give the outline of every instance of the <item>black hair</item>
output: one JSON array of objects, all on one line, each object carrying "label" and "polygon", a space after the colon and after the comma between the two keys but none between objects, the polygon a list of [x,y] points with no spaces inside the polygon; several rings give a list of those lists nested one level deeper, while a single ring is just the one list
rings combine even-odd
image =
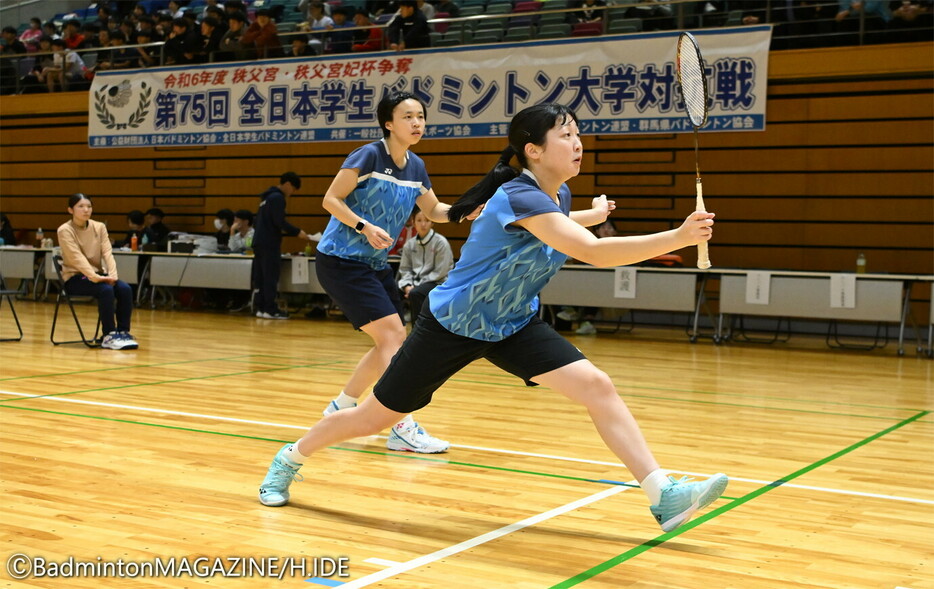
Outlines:
[{"label": "black hair", "polygon": [[217,18],[213,16],[206,16],[200,23],[205,24],[213,28],[215,28],[220,24]]},{"label": "black hair", "polygon": [[252,212],[248,210],[244,209],[239,209],[235,214],[235,218],[245,220],[251,225],[253,224],[253,220],[254,216]]},{"label": "black hair", "polygon": [[153,208],[147,209],[145,215],[149,216],[149,215],[157,217],[164,220],[165,215],[161,208]]},{"label": "black hair", "polygon": [[301,178],[294,172],[289,172],[283,173],[280,177],[280,185],[285,183],[289,183],[297,190],[301,188]]},{"label": "black hair", "polygon": [[9,26],[5,26],[7,27],[3,27],[2,32],[5,33],[13,34],[14,36],[17,35],[17,30],[15,27]]},{"label": "black hair", "polygon": [[42,21],[37,17],[33,17],[31,18],[30,19],[30,23],[38,23],[41,27]]},{"label": "black hair", "polygon": [[224,220],[228,226],[233,224],[235,215],[233,211],[229,209],[225,208],[218,211],[215,216],[219,218]]},{"label": "black hair", "polygon": [[256,10],[255,15],[257,17],[262,16],[271,17],[271,12],[268,8],[264,8]]},{"label": "black hair", "polygon": [[87,200],[91,202],[89,197],[88,197],[82,193],[75,193],[69,197],[68,208],[72,208],[82,200]]},{"label": "black hair", "polygon": [[448,212],[449,221],[460,222],[478,206],[487,202],[502,184],[518,176],[519,171],[508,165],[514,155],[522,168],[527,167],[528,163],[524,147],[529,143],[540,146],[544,145],[547,133],[559,123],[563,125],[570,119],[577,123],[576,114],[568,107],[553,103],[544,103],[525,108],[514,116],[509,127],[509,145],[502,153],[491,171],[482,179],[468,190],[453,204]]},{"label": "black hair", "polygon": [[389,137],[390,132],[385,126],[387,122],[391,122],[393,117],[393,112],[396,106],[402,102],[409,99],[416,100],[421,106],[427,119],[427,108],[420,98],[411,92],[399,91],[392,91],[382,98],[378,104],[377,109],[377,116],[379,125],[382,130],[385,137]]},{"label": "black hair", "polygon": [[235,20],[242,23],[247,23],[247,16],[241,11],[236,11],[228,16],[228,21],[232,21]]},{"label": "black hair", "polygon": [[178,26],[187,29],[189,28],[189,21],[184,18],[179,17],[172,20],[172,26]]},{"label": "black hair", "polygon": [[127,219],[134,224],[140,226],[145,224],[145,216],[143,212],[139,210],[131,210],[127,215]]},{"label": "black hair", "polygon": [[58,38],[54,39],[53,39],[51,43],[53,46],[57,46],[64,47],[66,46],[64,39]]}]

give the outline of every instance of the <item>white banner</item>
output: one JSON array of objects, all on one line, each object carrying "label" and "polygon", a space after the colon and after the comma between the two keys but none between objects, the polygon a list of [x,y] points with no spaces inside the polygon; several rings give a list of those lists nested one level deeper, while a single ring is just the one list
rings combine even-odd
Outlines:
[{"label": "white banner", "polygon": [[[683,111],[675,73],[677,31],[618,36],[607,36],[406,51],[334,55],[319,57],[98,72],[89,94],[89,146],[100,147],[309,142],[319,140],[371,141],[383,137],[376,120],[376,104],[390,90],[407,90],[419,96],[428,107],[426,138],[505,137],[511,117],[524,107],[543,102],[559,102],[575,109],[584,134],[674,133],[693,130]],[[755,131],[764,129],[771,26],[731,28],[695,32],[706,64],[710,97],[708,131]]]}]

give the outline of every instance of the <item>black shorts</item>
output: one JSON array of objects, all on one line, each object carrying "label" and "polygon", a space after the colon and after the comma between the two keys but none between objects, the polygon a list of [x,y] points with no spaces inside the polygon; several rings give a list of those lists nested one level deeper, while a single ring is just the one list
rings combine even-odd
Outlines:
[{"label": "black shorts", "polygon": [[454,334],[441,325],[431,313],[426,304],[412,331],[374,388],[374,395],[387,408],[400,413],[410,413],[428,405],[433,393],[455,374],[476,359],[485,358],[498,367],[524,380],[527,386],[536,386],[532,378],[586,358],[583,353],[537,316],[518,332],[500,342],[487,342]]},{"label": "black shorts", "polygon": [[402,321],[403,306],[394,271],[388,266],[383,270],[373,270],[368,264],[318,253],[315,262],[316,274],[321,285],[350,321],[355,329],[359,329],[371,322],[397,313]]}]

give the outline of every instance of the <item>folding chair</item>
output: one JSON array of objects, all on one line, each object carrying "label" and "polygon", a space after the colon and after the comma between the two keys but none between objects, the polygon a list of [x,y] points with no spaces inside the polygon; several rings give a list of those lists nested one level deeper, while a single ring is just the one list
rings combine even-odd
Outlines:
[{"label": "folding chair", "polygon": [[[79,302],[96,301],[95,297],[84,295],[72,295],[68,293],[63,279],[61,270],[62,258],[60,254],[54,254],[52,260],[57,277],[61,284],[56,301],[51,330],[50,339],[54,345],[82,343],[91,348],[95,348],[100,347],[99,337],[101,325],[99,314],[97,318],[95,331],[93,338],[89,339],[85,336],[79,319],[74,307],[74,303]],[[56,331],[57,320],[59,309],[63,299],[67,303],[75,322],[81,339],[65,341],[57,341],[54,339]]]},{"label": "folding chair", "polygon": [[13,303],[13,299],[20,291],[16,289],[8,289],[3,278],[2,274],[0,274],[0,306],[2,306],[2,301],[4,297],[8,302],[19,334],[18,337],[6,338],[0,338],[0,341],[20,341],[23,337],[23,332]]}]

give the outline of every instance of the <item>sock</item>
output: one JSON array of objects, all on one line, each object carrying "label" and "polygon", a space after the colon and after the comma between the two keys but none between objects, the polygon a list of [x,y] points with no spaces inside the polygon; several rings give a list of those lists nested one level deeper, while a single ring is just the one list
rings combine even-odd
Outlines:
[{"label": "sock", "polygon": [[661,499],[662,489],[670,484],[668,477],[669,471],[664,470],[659,468],[648,474],[639,484],[648,497],[651,505],[658,505]]},{"label": "sock", "polygon": [[290,461],[297,464],[302,465],[307,457],[300,453],[298,449],[298,441],[289,445],[283,452],[283,456]]},{"label": "sock", "polygon": [[404,429],[409,425],[414,423],[414,420],[410,414],[409,414],[394,426],[394,428]]},{"label": "sock", "polygon": [[340,394],[334,401],[340,409],[344,409],[352,407],[356,405],[358,399],[348,396],[342,390]]}]

